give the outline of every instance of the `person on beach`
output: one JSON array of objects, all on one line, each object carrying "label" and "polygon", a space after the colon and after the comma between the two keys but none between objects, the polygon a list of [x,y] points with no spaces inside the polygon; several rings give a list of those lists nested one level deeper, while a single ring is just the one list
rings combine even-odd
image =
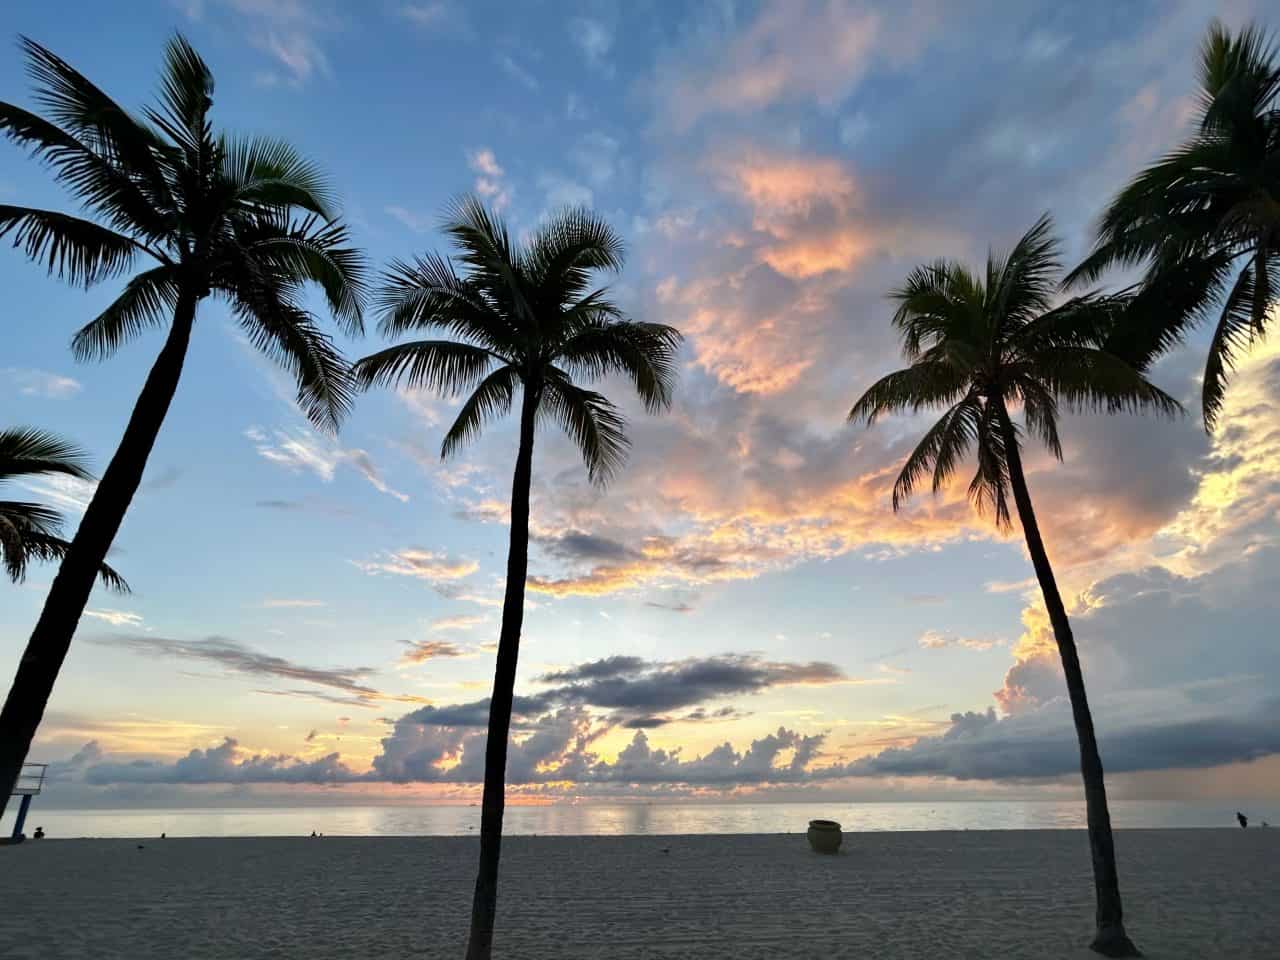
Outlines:
[{"label": "person on beach", "polygon": [[33,839],[42,839],[46,836],[42,826],[37,826],[37,827],[33,835]]},{"label": "person on beach", "polygon": [[1237,819],[1241,828],[1248,828],[1248,817],[1241,812],[1237,811],[1236,816]]}]

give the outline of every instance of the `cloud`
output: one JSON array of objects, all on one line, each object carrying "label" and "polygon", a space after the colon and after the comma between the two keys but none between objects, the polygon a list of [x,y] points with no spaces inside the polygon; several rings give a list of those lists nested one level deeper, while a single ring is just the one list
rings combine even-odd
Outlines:
[{"label": "cloud", "polygon": [[384,207],[384,211],[403,225],[415,233],[421,234],[429,232],[435,224],[435,218],[429,215],[418,213],[397,205],[389,205]]},{"label": "cloud", "polygon": [[546,206],[552,210],[570,207],[592,207],[595,196],[590,188],[571,179],[557,174],[545,173],[538,176],[537,183],[544,193]]},{"label": "cloud", "polygon": [[344,464],[352,466],[377,490],[406,503],[410,496],[389,487],[367,451],[357,448],[343,448],[335,442],[321,437],[308,430],[275,430],[269,434],[260,427],[252,426],[245,431],[245,436],[253,443],[260,456],[293,472],[310,472],[327,484],[333,481],[338,466]]},{"label": "cloud", "polygon": [[194,0],[185,6],[190,19],[199,20],[214,14],[231,25],[239,35],[248,37],[251,44],[274,61],[274,68],[262,71],[254,78],[261,86],[274,86],[282,83],[299,88],[317,76],[328,76],[332,73],[329,58],[318,39],[323,35],[342,31],[344,23],[334,4],[328,0]]},{"label": "cloud", "polygon": [[934,630],[928,630],[921,635],[918,642],[920,647],[928,649],[960,648],[977,651],[984,651],[989,650],[996,646],[1003,645],[1004,641],[998,638],[966,637]]},{"label": "cloud", "polygon": [[655,601],[646,601],[645,606],[651,607],[677,613],[690,613],[695,609],[692,605],[684,601],[668,604]]},{"label": "cloud", "polygon": [[127,626],[131,627],[140,626],[143,622],[143,618],[140,614],[112,609],[85,609],[84,616],[103,621],[117,627]]},{"label": "cloud", "polygon": [[80,392],[84,388],[80,382],[70,377],[41,370],[9,367],[2,371],[23,396],[36,396],[48,398],[66,398]]},{"label": "cloud", "polygon": [[62,474],[51,474],[43,476],[23,478],[20,483],[43,500],[47,501],[60,508],[67,509],[79,514],[84,513],[97,489],[97,482],[85,480]]},{"label": "cloud", "polygon": [[[378,701],[394,698],[368,685],[367,681],[376,671],[367,667],[346,668],[309,666],[251,648],[227,637],[211,636],[202,640],[181,640],[144,634],[117,634],[90,638],[88,642],[98,645],[122,649],[144,656],[210,663],[233,673],[255,677],[268,677],[308,683],[342,692],[347,699],[343,701],[371,706]],[[265,691],[286,694],[299,692],[308,696],[317,696],[310,691]]]},{"label": "cloud", "polygon": [[453,642],[445,640],[420,640],[409,643],[409,649],[402,656],[400,662],[402,666],[424,663],[429,660],[457,658],[469,655],[469,651]]},{"label": "cloud", "polygon": [[512,78],[531,91],[537,91],[540,86],[538,79],[530,72],[514,60],[509,54],[498,54],[495,59],[500,68]]},{"label": "cloud", "polygon": [[589,65],[612,72],[612,66],[606,59],[614,43],[614,30],[600,20],[586,17],[573,17],[567,25],[570,38],[583,54]]},{"label": "cloud", "polygon": [[435,26],[448,19],[453,15],[453,7],[442,0],[434,0],[434,2],[406,3],[399,7],[398,12],[403,18],[420,27]]},{"label": "cloud", "polygon": [[592,184],[599,187],[609,184],[618,172],[619,162],[620,144],[618,140],[600,131],[594,131],[581,136],[569,152],[569,158]]},{"label": "cloud", "polygon": [[342,763],[337,752],[311,761],[285,754],[263,754],[244,752],[234,738],[227,737],[220,746],[194,750],[174,762],[139,760],[125,763],[103,762],[88,766],[84,776],[87,782],[95,785],[133,783],[176,784],[257,783],[319,784],[356,781],[361,778]]},{"label": "cloud", "polygon": [[[692,42],[660,63],[654,87],[662,123],[682,132],[705,117],[717,114],[744,114],[786,102],[812,103],[827,110],[841,104],[870,67],[879,62],[901,60],[911,54],[930,30],[931,20],[923,4],[908,2],[887,13],[855,0],[768,0],[741,27],[729,10],[717,21],[714,7],[706,7],[707,21]],[[891,29],[887,21],[892,18],[902,24],[902,31]]]},{"label": "cloud", "polygon": [[513,189],[505,179],[504,170],[499,164],[493,151],[486,147],[467,151],[466,155],[469,168],[477,175],[472,186],[478,195],[487,201],[497,210],[501,210],[510,204],[514,194]]},{"label": "cloud", "polygon": [[442,632],[459,630],[468,631],[476,627],[490,622],[489,617],[482,615],[454,615],[434,620],[429,627],[430,632]]},{"label": "cloud", "polygon": [[279,499],[265,499],[254,502],[257,508],[284,511],[294,511],[303,509],[303,504],[298,501],[294,501]]},{"label": "cloud", "polygon": [[454,581],[465,579],[479,570],[479,564],[474,560],[452,559],[445,554],[417,548],[406,548],[383,554],[378,558],[370,561],[356,562],[356,566],[367,574],[376,575],[384,574],[409,577],[426,581],[439,591],[446,593],[453,588]]},{"label": "cloud", "polygon": [[[1204,683],[1155,691],[1129,691],[1126,695],[1095,698],[1093,707],[1103,761],[1108,773],[1204,768],[1254,760],[1280,752],[1280,700],[1255,679],[1241,678],[1233,681]],[[940,736],[922,738],[907,748],[891,748],[853,762],[848,771],[855,776],[925,776],[957,779],[1016,780],[1079,776],[1079,751],[1067,699],[1060,697],[1034,709],[1000,720],[994,710],[953,714],[950,727]]]}]

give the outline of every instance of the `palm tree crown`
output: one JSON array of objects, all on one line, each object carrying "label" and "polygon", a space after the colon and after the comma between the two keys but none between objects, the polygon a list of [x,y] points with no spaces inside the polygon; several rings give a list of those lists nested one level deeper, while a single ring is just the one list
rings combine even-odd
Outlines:
[{"label": "palm tree crown", "polygon": [[[55,510],[41,504],[21,501],[0,500],[0,556],[5,572],[13,582],[21,582],[25,577],[28,563],[33,560],[41,561],[60,560],[71,544],[60,537],[62,518]],[[0,432],[0,483],[35,476],[59,474],[82,480],[92,479],[85,467],[83,453],[73,445],[47,432],[26,428],[12,428]],[[116,591],[128,593],[128,585],[116,571],[103,563],[98,572],[102,582]]]},{"label": "palm tree crown", "polygon": [[975,444],[977,448],[977,468],[968,493],[979,512],[993,512],[998,525],[1009,526],[1009,458],[1003,426],[1011,406],[1021,406],[1028,432],[1039,438],[1057,459],[1063,457],[1058,427],[1060,409],[1117,411],[1150,408],[1167,415],[1178,411],[1178,404],[1123,361],[1097,346],[1127,308],[1127,297],[1089,293],[1052,306],[1061,262],[1048,215],[1041,217],[1003,260],[991,254],[981,277],[955,261],[940,261],[914,269],[904,286],[890,295],[899,303],[892,322],[901,332],[909,367],[886,376],[870,387],[849,412],[849,420],[864,419],[869,426],[883,414],[939,407],[948,408],[908,458],[892,489],[895,512],[929,474],[937,494]]},{"label": "palm tree crown", "polygon": [[1234,35],[1215,21],[1201,48],[1199,114],[1194,134],[1178,148],[1139,174],[1112,202],[1100,221],[1094,252],[1069,276],[1069,282],[1091,282],[1112,266],[1146,265],[1140,293],[1155,306],[1130,318],[1118,331],[1112,346],[1133,362],[1143,365],[1181,340],[1191,328],[1216,311],[1217,318],[1203,377],[1202,404],[1206,428],[1212,428],[1221,409],[1226,386],[1235,362],[1265,331],[1268,314],[1280,297],[1280,64],[1275,45],[1265,32],[1251,25]]},{"label": "palm tree crown", "polygon": [[141,256],[154,264],[131,278],[118,298],[73,338],[73,350],[79,358],[102,358],[149,327],[164,325],[184,294],[197,302],[212,293],[226,299],[250,342],[282,363],[297,379],[300,405],[317,425],[334,427],[351,402],[350,379],[339,352],[300,301],[303,285],[318,283],[343,330],[360,333],[363,258],[348,245],[346,229],[334,222],[329,190],[315,167],[284,142],[265,138],[238,139],[214,133],[209,118],[214,80],[203,60],[180,35],[167,45],[158,106],[135,118],[57,55],[30,39],[21,40],[43,117],[10,103],[0,103],[0,131],[31,150],[80,201],[93,220],[29,207],[0,205],[0,238],[13,233],[13,243],[66,281],[87,286],[127,272]]},{"label": "palm tree crown", "polygon": [[680,335],[672,326],[628,320],[604,289],[592,286],[594,272],[620,270],[624,254],[621,240],[608,224],[585,209],[565,210],[544,223],[521,249],[514,248],[504,222],[475,198],[467,197],[452,206],[442,229],[456,246],[463,273],[447,259],[433,254],[392,264],[379,297],[381,332],[391,337],[421,331],[440,331],[457,339],[409,340],[373,354],[354,365],[355,376],[363,386],[400,384],[450,395],[470,393],[443,440],[441,454],[446,458],[511,409],[517,388],[522,387],[540,417],[548,418],[566,431],[579,448],[594,482],[606,482],[624,460],[628,447],[623,415],[607,397],[574,382],[617,373],[629,379],[649,412],[656,412],[670,405]]}]

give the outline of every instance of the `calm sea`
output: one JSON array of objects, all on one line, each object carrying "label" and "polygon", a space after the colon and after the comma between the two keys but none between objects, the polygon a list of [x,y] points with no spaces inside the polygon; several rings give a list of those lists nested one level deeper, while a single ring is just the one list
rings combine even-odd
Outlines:
[{"label": "calm sea", "polygon": [[[1085,828],[1084,805],[1076,802],[946,802],[824,803],[644,804],[563,804],[536,807],[508,806],[503,829],[510,835],[668,835],[713,833],[768,834],[804,831],[810,818],[836,819],[849,831]],[[478,830],[479,807],[425,806],[389,806],[91,810],[42,810],[37,797],[25,829],[29,836],[38,824],[52,837],[154,837],[163,832],[171,836],[306,836],[312,831],[332,836],[462,836]],[[1235,826],[1234,807],[1173,802],[1112,801],[1111,810],[1114,825],[1120,828],[1182,828]],[[1257,826],[1268,816],[1280,824],[1280,811],[1249,810]],[[0,835],[7,835],[12,828],[14,802],[0,827]]]}]

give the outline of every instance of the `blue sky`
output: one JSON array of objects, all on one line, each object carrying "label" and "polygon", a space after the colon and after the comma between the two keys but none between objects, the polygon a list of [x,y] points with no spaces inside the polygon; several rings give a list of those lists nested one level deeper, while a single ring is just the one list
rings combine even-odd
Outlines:
[{"label": "blue sky", "polygon": [[[217,76],[214,122],[230,130],[284,136],[324,166],[372,263],[442,248],[436,218],[450,197],[479,191],[522,232],[561,204],[590,203],[626,236],[631,257],[614,290],[634,316],[677,324],[688,334],[678,402],[666,418],[648,418],[629,402],[635,447],[628,471],[606,492],[593,489],[563,438],[540,436],[534,487],[534,546],[520,690],[536,701],[519,723],[530,795],[741,794],[962,795],[1072,790],[1061,764],[1001,770],[925,762],[959,737],[978,757],[999,742],[1070,743],[1058,676],[1019,538],[1001,539],[967,509],[961,487],[893,516],[887,487],[922,423],[896,420],[867,433],[842,422],[861,389],[898,360],[883,295],[918,261],[1010,245],[1043,210],[1053,211],[1070,258],[1085,249],[1090,221],[1126,175],[1176,141],[1192,112],[1194,48],[1212,15],[1237,24],[1260,12],[1248,3],[969,4],[844,2],[521,4],[198,0],[121,5],[13,3],[5,26],[47,44],[127,106],[141,106],[154,90],[162,43],[177,28],[200,49]],[[514,439],[508,424],[447,465],[436,456],[451,404],[431,396],[366,395],[336,441],[315,434],[295,409],[289,384],[239,338],[224,308],[203,306],[184,381],[111,560],[136,587],[128,598],[96,592],[36,744],[39,757],[67,762],[68,796],[175,802],[235,788],[294,798],[323,782],[379,799],[389,778],[427,800],[470,797],[477,730],[428,714],[486,697],[501,587]],[[1207,439],[1195,418],[1169,425],[1123,418],[1070,420],[1065,465],[1032,456],[1032,488],[1073,605],[1106,750],[1114,743],[1121,791],[1175,796],[1217,790],[1276,796],[1274,656],[1265,652],[1273,605],[1277,445],[1265,425],[1280,397],[1272,352],[1241,370],[1231,432]],[[64,288],[9,249],[0,258],[10,341],[0,380],[11,422],[56,429],[106,463],[160,340],[149,334],[103,365],[74,364],[67,340],[113,293]],[[37,568],[0,609],[0,662],[16,662],[52,572]],[[67,207],[38,164],[0,145],[0,201]],[[1160,365],[1160,383],[1190,400],[1199,354],[1195,344]],[[586,685],[582,664],[612,656],[629,707]],[[0,55],[0,98],[29,104],[20,57]],[[39,484],[75,521],[85,490]],[[1172,623],[1180,631],[1177,669],[1164,664]],[[382,343],[374,333],[346,346],[354,358]],[[646,689],[685,691],[645,706]],[[1211,743],[1184,736],[1188,716]]]}]

